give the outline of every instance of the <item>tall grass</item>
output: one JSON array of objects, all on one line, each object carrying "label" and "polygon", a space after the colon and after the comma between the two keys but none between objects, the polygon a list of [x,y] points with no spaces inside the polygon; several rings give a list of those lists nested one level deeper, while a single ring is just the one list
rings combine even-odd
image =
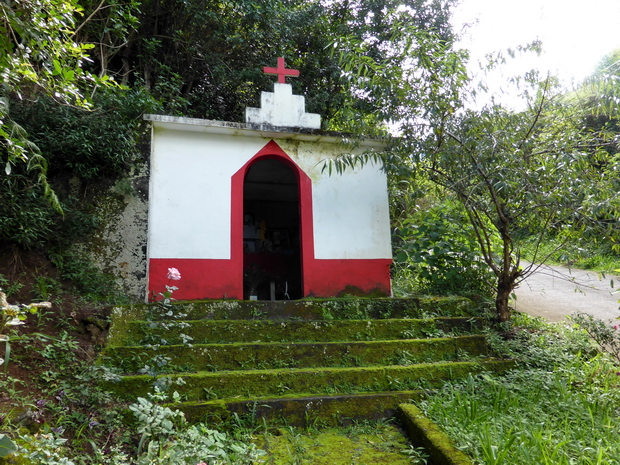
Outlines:
[{"label": "tall grass", "polygon": [[471,376],[464,381],[447,383],[441,390],[424,401],[422,407],[433,420],[440,424],[459,446],[481,464],[530,465],[534,464],[559,465],[620,464],[620,414],[620,378],[618,370],[604,354],[595,353],[583,332],[574,328],[558,328],[521,316],[521,326],[510,332],[511,340],[491,337],[493,344],[501,354],[519,359],[520,367],[499,378],[487,375]]}]

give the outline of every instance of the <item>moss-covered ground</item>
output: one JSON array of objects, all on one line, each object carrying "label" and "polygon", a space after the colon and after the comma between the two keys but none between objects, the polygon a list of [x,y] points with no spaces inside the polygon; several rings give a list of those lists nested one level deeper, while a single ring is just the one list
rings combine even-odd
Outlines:
[{"label": "moss-covered ground", "polygon": [[386,423],[366,423],[344,428],[333,428],[317,430],[311,430],[288,427],[266,432],[256,437],[255,444],[268,453],[266,463],[277,465],[370,465],[381,464],[402,465],[421,464],[425,462],[415,458],[415,451],[406,437],[397,425]]}]

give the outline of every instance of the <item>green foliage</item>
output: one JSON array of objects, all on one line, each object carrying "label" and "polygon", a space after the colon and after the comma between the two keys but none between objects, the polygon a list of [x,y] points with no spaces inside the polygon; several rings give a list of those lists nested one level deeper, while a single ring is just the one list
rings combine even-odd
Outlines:
[{"label": "green foliage", "polygon": [[445,2],[430,4],[421,0],[396,1],[392,0],[340,0],[331,2],[299,0],[284,2],[278,0],[201,2],[173,0],[151,0],[134,2],[109,2],[104,9],[94,1],[84,2],[85,13],[90,19],[78,35],[81,42],[97,44],[92,53],[96,60],[89,68],[101,75],[115,76],[119,81],[134,88],[144,88],[160,103],[164,112],[170,114],[233,121],[242,121],[245,107],[257,105],[260,91],[269,89],[273,80],[262,73],[262,67],[273,64],[276,56],[285,56],[288,65],[301,71],[300,77],[292,81],[295,94],[305,94],[308,110],[322,114],[326,125],[333,129],[345,129],[353,119],[376,123],[374,113],[381,108],[372,96],[368,96],[351,86],[351,81],[342,71],[331,45],[341,37],[368,41],[369,52],[377,59],[389,55],[394,32],[403,24],[434,32],[439,39],[449,38],[451,34]]},{"label": "green foliage", "polygon": [[[113,404],[110,394],[100,389],[99,383],[103,380],[114,380],[116,375],[110,370],[79,359],[77,342],[66,333],[61,333],[58,338],[35,334],[24,337],[14,361],[20,364],[22,369],[32,373],[28,380],[28,392],[40,392],[40,397],[35,400],[16,388],[17,380],[8,378],[12,383],[0,383],[0,389],[4,395],[10,394],[13,402],[21,408],[3,412],[3,428],[19,447],[11,459],[19,463],[56,463],[97,464],[109,462],[90,459],[90,454],[99,441],[103,443],[113,436],[120,446],[127,440],[119,429],[120,421],[119,406]],[[36,357],[36,366],[29,365]],[[63,439],[63,434],[71,440]]]},{"label": "green foliage", "polygon": [[42,98],[37,102],[14,105],[14,116],[28,130],[30,137],[46,155],[50,163],[49,175],[58,194],[54,196],[65,216],[61,216],[49,204],[45,187],[25,166],[16,166],[10,176],[0,177],[0,243],[18,245],[21,249],[65,248],[91,233],[98,226],[97,219],[91,212],[92,208],[84,195],[95,179],[100,180],[104,177],[115,179],[128,170],[131,161],[137,157],[137,142],[141,123],[138,118],[142,111],[153,106],[152,100],[141,92],[128,92],[122,95],[108,90],[96,98],[97,109],[89,112],[82,109],[60,105],[50,99]]},{"label": "green foliage", "polygon": [[15,173],[10,176],[0,176],[0,242],[19,245],[22,249],[30,249],[42,247],[48,239],[59,215],[44,198],[44,190],[30,176]]},{"label": "green foliage", "polygon": [[[348,156],[334,162],[337,172],[359,164],[382,160],[388,172],[413,180],[421,174],[454,195],[466,213],[481,255],[496,277],[496,311],[502,321],[510,319],[508,299],[515,286],[532,268],[521,269],[519,244],[514,239],[516,234],[524,230],[537,233],[539,245],[548,234],[569,231],[573,234],[612,234],[620,206],[618,191],[618,175],[620,160],[604,150],[599,139],[581,129],[578,112],[563,103],[551,79],[539,81],[533,72],[522,81],[524,99],[529,103],[526,110],[515,112],[491,103],[479,111],[460,109],[462,87],[466,82],[458,57],[448,46],[438,54],[426,83],[404,79],[400,67],[389,61],[376,63],[363,56],[363,44],[358,44],[357,54],[346,55],[343,62],[359,79],[365,79],[378,92],[394,89],[397,85],[406,89],[403,94],[391,93],[394,97],[385,101],[386,121],[397,120],[401,138],[395,142],[392,153],[383,154],[369,153],[354,157]],[[455,75],[448,79],[439,78],[449,69],[452,62]],[[538,263],[545,259],[534,253],[534,261]],[[441,79],[441,86],[433,87],[434,79]],[[403,57],[411,51],[403,49]]]},{"label": "green foliage", "polygon": [[0,458],[5,457],[13,453],[17,448],[16,446],[6,434],[0,434]]},{"label": "green foliage", "polygon": [[[620,49],[616,49],[602,59],[594,73],[585,80],[580,87],[566,96],[567,102],[579,108],[581,112],[586,130],[592,131],[600,138],[602,143],[616,137],[620,130],[618,103],[620,96],[620,86],[618,82],[620,75]],[[611,147],[610,153],[617,153],[618,149]]]},{"label": "green foliage", "polygon": [[[34,278],[33,288],[31,291],[35,300],[40,301],[51,301],[58,297],[63,292],[62,283],[53,278],[45,276],[38,276]],[[41,315],[40,311],[37,315]]]},{"label": "green foliage", "polygon": [[60,278],[71,281],[76,291],[83,296],[94,301],[101,301],[116,302],[123,300],[113,276],[100,270],[87,258],[76,251],[64,250],[50,252],[50,259],[54,265],[58,269]]},{"label": "green foliage", "polygon": [[[177,329],[181,332],[176,336],[181,344],[187,345],[191,347],[192,337],[183,333],[182,330],[191,326],[187,322],[188,313],[183,310],[181,306],[173,306],[172,302],[175,301],[172,294],[179,288],[170,285],[170,278],[165,290],[154,297],[156,301],[155,305],[150,307],[146,316],[150,329],[155,329],[159,328],[165,331]],[[157,345],[164,345],[172,343],[156,335],[148,337],[141,343]],[[160,363],[159,365],[166,365]]]},{"label": "green foliage", "polygon": [[39,184],[43,188],[45,196],[56,209],[60,209],[58,202],[47,181],[47,163],[36,146],[29,138],[27,132],[13,120],[9,100],[11,96],[26,100],[35,100],[43,95],[47,95],[63,103],[87,107],[89,102],[84,97],[80,87],[84,85],[109,85],[108,76],[97,77],[86,71],[82,66],[87,57],[87,51],[95,45],[77,42],[73,36],[76,18],[83,11],[76,0],[42,0],[38,2],[0,2],[0,74],[2,85],[0,89],[0,153],[6,175],[10,175],[14,166],[20,162],[26,162],[29,171],[36,171]]},{"label": "green foliage", "polygon": [[372,102],[376,109],[373,117],[375,125],[368,125],[365,118],[348,117],[347,130],[365,136],[384,135],[387,124],[398,124],[401,133],[407,133],[408,149],[421,143],[423,139],[410,137],[415,131],[417,136],[428,132],[429,128],[442,121],[460,107],[460,91],[467,78],[464,65],[466,53],[452,49],[455,38],[448,20],[453,2],[447,1],[430,4],[414,1],[403,4],[386,2],[381,16],[382,21],[378,38],[389,37],[390,46],[384,50],[380,40],[376,40],[373,34],[358,36],[350,34],[342,37],[333,45],[344,71],[355,93],[362,95],[365,102]]},{"label": "green foliage", "polygon": [[[601,215],[601,219],[611,218],[619,208],[613,177],[603,176],[590,162],[590,156],[583,147],[595,146],[595,142],[580,131],[573,112],[557,103],[547,81],[543,82],[532,106],[526,111],[515,113],[496,107],[490,107],[478,113],[465,113],[463,117],[456,118],[443,134],[435,138],[436,145],[433,156],[422,165],[432,179],[454,193],[466,210],[484,259],[497,277],[497,310],[501,320],[511,317],[507,307],[507,298],[514,286],[529,271],[520,269],[520,249],[514,238],[520,228],[536,231],[541,242],[553,227],[554,231],[570,230],[574,234],[587,228],[610,227],[599,221],[591,222],[592,216]],[[496,246],[492,238],[495,233],[501,238],[500,247]],[[534,259],[538,263],[543,258],[535,254]],[[606,156],[599,151],[600,158]]]},{"label": "green foliage", "polygon": [[585,313],[578,313],[571,316],[571,318],[577,325],[588,333],[588,334],[597,345],[600,350],[609,353],[618,365],[620,363],[620,333],[618,324],[612,325],[596,319],[590,315]]},{"label": "green foliage", "polygon": [[81,63],[86,57],[86,51],[94,46],[76,43],[72,36],[76,17],[82,10],[76,0],[43,0],[37,3],[23,2],[1,2],[0,7],[1,14],[0,25],[0,67],[2,71],[3,93],[16,92],[26,97],[42,91],[62,100],[85,104],[78,86],[80,82],[91,78],[81,67]]},{"label": "green foliage", "polygon": [[394,239],[398,269],[409,268],[421,283],[424,290],[433,293],[461,294],[466,293],[488,295],[492,287],[492,274],[477,250],[477,243],[466,216],[456,208],[444,203],[420,212],[403,221],[401,226],[394,233]]},{"label": "green foliage", "polygon": [[34,463],[44,465],[75,465],[75,463],[66,457],[67,452],[66,445],[67,439],[59,438],[50,430],[44,433],[33,435],[20,435],[17,441],[18,448],[14,455],[17,459],[19,463],[29,464]]},{"label": "green foliage", "polygon": [[63,248],[88,235],[98,226],[97,217],[87,212],[88,206],[79,204],[75,198],[63,196],[59,203],[65,215],[61,216],[49,203],[46,199],[44,190],[37,181],[27,174],[22,167],[18,167],[10,176],[0,177],[0,245],[17,245],[21,249],[27,250],[38,249]]},{"label": "green foliage", "polygon": [[138,453],[139,455],[142,451],[147,439],[151,438],[151,440],[156,441],[160,440],[173,433],[175,428],[175,423],[184,422],[184,415],[179,410],[173,411],[168,408],[154,404],[143,398],[138,397],[137,403],[131,404],[129,408],[135,415],[139,424],[137,431],[141,436],[140,442],[138,446]]},{"label": "green foliage", "polygon": [[138,0],[107,0],[103,3],[97,0],[81,0],[80,4],[84,11],[83,18],[86,18],[76,28],[74,35],[78,42],[95,45],[90,50],[90,60],[83,65],[87,70],[92,71],[100,76],[110,76],[118,79],[121,83],[126,84],[128,78],[129,70],[123,67],[119,73],[110,73],[110,63],[120,61],[126,63],[122,56],[123,46],[135,35],[135,29],[139,23],[139,8],[142,2]]},{"label": "green foliage", "polygon": [[546,257],[549,264],[555,264],[587,270],[592,270],[604,274],[620,273],[620,253],[618,249],[619,243],[611,236],[590,236],[586,234],[576,237],[572,235],[567,236],[560,233],[545,237],[544,242],[538,244],[538,237],[530,234],[516,236],[520,246],[524,259],[529,261],[533,258],[535,251],[539,256]]},{"label": "green foliage", "polygon": [[25,286],[17,280],[21,279],[23,276],[23,274],[12,280],[7,279],[6,277],[0,274],[0,287],[5,293],[7,298],[11,296],[11,295],[20,291],[20,289]]},{"label": "green foliage", "polygon": [[115,178],[127,170],[130,162],[137,155],[136,142],[141,121],[140,116],[145,110],[154,109],[154,104],[148,96],[141,92],[109,90],[98,93],[93,100],[93,108],[89,110],[59,104],[51,99],[42,98],[33,103],[13,104],[13,117],[30,133],[30,139],[45,154],[50,166],[49,175],[76,176],[82,180],[95,179],[101,177]]},{"label": "green foliage", "polygon": [[195,464],[202,462],[212,465],[227,464],[248,464],[253,463],[265,453],[251,444],[244,444],[228,438],[226,434],[215,430],[209,429],[203,424],[188,426],[182,412],[157,405],[143,398],[138,398],[138,402],[133,404],[128,408],[136,414],[137,424],[137,431],[141,436],[136,460],[127,462],[142,465],[156,464],[160,465]]},{"label": "green foliage", "polygon": [[0,145],[0,165],[4,165],[4,171],[7,176],[13,174],[15,162],[19,160],[26,162],[25,167],[20,164],[20,168],[28,174],[28,178],[42,190],[42,194],[47,200],[52,207],[61,213],[62,211],[57,197],[47,179],[48,162],[42,155],[39,148],[28,139],[28,135],[24,128],[9,118],[8,107],[8,100],[0,97],[0,124],[3,128],[0,127],[0,141],[4,140],[9,149],[4,150]]},{"label": "green foliage", "polygon": [[520,324],[513,327],[513,338],[506,340],[494,339],[495,346],[502,354],[517,357],[523,367],[502,377],[493,377],[486,374],[471,376],[466,381],[452,382],[423,402],[423,408],[433,421],[437,422],[456,442],[459,448],[470,454],[478,462],[488,464],[547,464],[552,465],[616,463],[620,457],[620,451],[614,432],[619,426],[617,411],[620,400],[618,388],[620,381],[616,368],[603,357],[589,354],[589,345],[581,332],[558,328],[539,322],[532,321],[517,315],[515,319]]}]

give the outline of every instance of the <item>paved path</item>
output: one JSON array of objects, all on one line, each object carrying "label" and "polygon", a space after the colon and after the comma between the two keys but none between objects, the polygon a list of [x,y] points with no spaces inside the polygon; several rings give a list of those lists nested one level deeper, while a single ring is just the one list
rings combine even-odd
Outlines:
[{"label": "paved path", "polygon": [[[581,270],[545,265],[539,269],[522,283],[516,291],[517,300],[512,302],[515,309],[536,316],[542,317],[552,322],[564,320],[568,316],[577,312],[586,312],[601,320],[607,321],[620,317],[620,278],[608,275],[603,278],[596,273]],[[609,284],[613,279],[613,288]]]}]

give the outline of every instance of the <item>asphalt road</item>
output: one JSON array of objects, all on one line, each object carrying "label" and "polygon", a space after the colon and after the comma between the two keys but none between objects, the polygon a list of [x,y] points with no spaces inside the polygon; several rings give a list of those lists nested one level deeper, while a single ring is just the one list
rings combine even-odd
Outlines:
[{"label": "asphalt road", "polygon": [[607,322],[620,317],[620,277],[607,275],[603,277],[596,273],[580,270],[546,265],[540,268],[523,282],[516,291],[517,300],[512,302],[512,306],[518,311],[545,318],[549,321],[554,322],[565,320],[567,316],[577,312],[584,312]]}]

